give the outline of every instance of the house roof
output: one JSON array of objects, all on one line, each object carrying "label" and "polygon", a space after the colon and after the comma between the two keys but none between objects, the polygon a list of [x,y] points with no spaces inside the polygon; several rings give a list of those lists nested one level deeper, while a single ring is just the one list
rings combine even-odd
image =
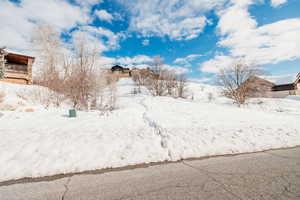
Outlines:
[{"label": "house roof", "polygon": [[130,68],[127,68],[117,65],[114,66],[110,69],[113,71],[128,71],[126,72],[130,71]]},{"label": "house roof", "polygon": [[6,59],[8,63],[24,64],[26,65],[28,64],[28,60],[30,59],[34,59],[32,60],[36,59],[34,57],[18,54],[13,53],[9,53],[5,56],[5,60]]},{"label": "house roof", "polygon": [[296,88],[295,84],[293,83],[289,83],[291,84],[286,84],[276,85],[272,87],[272,91],[284,91],[295,90]]},{"label": "house roof", "polygon": [[122,66],[116,65],[112,67],[111,70],[114,71],[123,71],[124,68]]}]

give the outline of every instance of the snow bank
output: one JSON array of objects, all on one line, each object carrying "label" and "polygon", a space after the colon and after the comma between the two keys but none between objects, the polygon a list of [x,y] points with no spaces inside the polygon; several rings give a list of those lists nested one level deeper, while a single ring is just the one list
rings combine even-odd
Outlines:
[{"label": "snow bank", "polygon": [[5,111],[5,107],[9,107],[14,109],[11,110],[21,111],[23,111],[28,108],[41,109],[47,107],[45,104],[49,101],[50,93],[54,91],[52,91],[45,87],[34,85],[23,85],[1,82],[0,83],[0,92],[3,92],[5,95],[4,101],[0,106],[0,110]]},{"label": "snow bank", "polygon": [[300,96],[298,95],[292,95],[285,98],[288,99],[293,100],[300,101]]},{"label": "snow bank", "polygon": [[148,118],[153,119],[153,123],[159,130],[161,137],[165,142],[169,153],[169,160],[177,160],[182,158],[206,156],[236,153],[259,151],[274,148],[278,148],[300,145],[300,132],[299,116],[288,116],[284,114],[270,113],[248,109],[211,104],[187,103],[181,100],[172,100],[165,98],[159,100],[147,98],[146,104],[149,105]]},{"label": "snow bank", "polygon": [[[69,119],[66,115],[68,109],[39,109],[32,113],[20,112],[2,112],[4,115],[0,119],[0,181],[29,177],[35,177],[97,169],[103,168],[118,167],[135,164],[172,160],[177,160],[185,158],[232,153],[252,152],[274,148],[289,147],[300,145],[300,132],[299,113],[287,112],[277,112],[269,108],[275,105],[265,100],[266,109],[255,107],[256,103],[251,103],[249,107],[241,108],[228,104],[229,101],[218,95],[218,88],[211,86],[192,84],[189,89],[194,93],[194,100],[175,99],[168,97],[153,97],[149,95],[147,90],[143,88],[143,93],[138,95],[131,94],[134,87],[131,79],[121,79],[118,84],[118,109],[107,115],[102,115],[98,112],[78,112],[78,118]],[[286,108],[292,104],[297,107],[298,101],[282,99],[282,102],[275,102]],[[213,93],[215,97],[213,101],[208,100],[209,93]]]}]

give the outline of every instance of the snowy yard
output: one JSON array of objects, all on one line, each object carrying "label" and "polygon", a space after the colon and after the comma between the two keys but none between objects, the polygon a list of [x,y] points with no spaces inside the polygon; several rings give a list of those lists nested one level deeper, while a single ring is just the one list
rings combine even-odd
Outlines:
[{"label": "snowy yard", "polygon": [[[105,168],[118,167],[135,164],[163,161],[173,161],[185,158],[258,151],[274,148],[289,147],[300,145],[300,103],[299,98],[282,99],[254,99],[247,105],[242,108],[232,105],[231,101],[218,95],[217,87],[192,83],[189,88],[193,93],[194,100],[175,99],[168,97],[153,97],[149,95],[146,89],[139,95],[131,94],[134,86],[130,79],[121,79],[118,83],[118,109],[107,115],[101,116],[97,111],[79,112],[78,117],[72,119],[67,117],[67,108],[56,109],[52,108],[45,110],[41,107],[19,102],[16,92],[21,87],[33,87],[0,83],[0,89],[4,89],[7,93],[6,102],[23,105],[15,111],[0,111],[0,181],[29,177],[35,177]],[[33,108],[35,112],[23,112],[27,108]],[[213,99],[208,99],[209,93],[213,93]]]}]

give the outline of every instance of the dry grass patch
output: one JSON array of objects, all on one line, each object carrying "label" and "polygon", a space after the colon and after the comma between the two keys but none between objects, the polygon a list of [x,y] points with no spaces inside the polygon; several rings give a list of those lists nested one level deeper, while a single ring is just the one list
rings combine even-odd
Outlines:
[{"label": "dry grass patch", "polygon": [[4,92],[0,92],[0,103],[3,103],[4,101],[4,99],[6,95]]},{"label": "dry grass patch", "polygon": [[16,106],[9,104],[0,104],[0,111],[14,111],[18,108]]}]

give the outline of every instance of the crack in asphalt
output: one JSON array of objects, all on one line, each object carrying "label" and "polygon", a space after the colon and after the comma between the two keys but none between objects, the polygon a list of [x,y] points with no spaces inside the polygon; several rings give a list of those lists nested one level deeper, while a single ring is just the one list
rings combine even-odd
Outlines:
[{"label": "crack in asphalt", "polygon": [[272,156],[284,159],[287,159],[292,160],[290,159],[296,160],[294,159],[299,160],[300,158],[298,157],[293,157],[287,156],[279,155],[275,153],[267,152],[263,152],[265,153]]},{"label": "crack in asphalt", "polygon": [[276,200],[280,200],[284,198],[285,199],[299,199],[300,197],[300,192],[295,188],[299,188],[300,184],[300,182],[298,183],[299,182],[292,183],[292,180],[288,178],[292,174],[293,177],[300,177],[300,173],[298,176],[298,172],[292,171],[280,173],[276,172],[277,173],[273,172],[269,175],[264,173],[265,172],[259,173],[234,173],[214,172],[208,171],[208,170],[197,167],[195,167],[183,161],[182,163],[187,166],[192,168],[204,174],[209,177],[214,181],[222,185],[222,188],[231,194],[240,199],[242,199],[243,198],[237,195],[233,192],[234,191],[229,190],[227,185],[216,179],[213,175],[219,175],[224,176],[225,180],[231,184],[231,186],[243,187],[240,183],[236,184],[235,185],[234,180],[238,174],[238,178],[243,179],[242,183],[247,183],[247,176],[257,176],[264,177],[261,182],[265,185],[266,185],[270,186],[279,184],[281,188],[276,190],[280,193],[276,194],[272,193],[274,192],[269,193],[268,191],[264,191],[264,192],[265,193],[260,195],[260,199],[265,199],[264,196],[265,195],[272,197],[272,199]]},{"label": "crack in asphalt", "polygon": [[243,200],[243,198],[239,196],[227,188],[229,187],[227,186],[223,183],[219,181],[214,177],[210,175],[207,171],[199,168],[197,168],[189,164],[184,161],[183,160],[182,164],[195,170],[199,173],[202,174],[204,174],[212,180],[221,186],[222,188],[223,189],[230,194],[240,200]]},{"label": "crack in asphalt", "polygon": [[[163,187],[146,191],[141,193],[138,193],[134,195],[125,195],[119,198],[113,199],[116,200],[121,200],[134,199],[138,197],[140,198],[154,193],[166,191],[173,188],[175,189],[192,188],[197,188],[206,193],[207,193],[205,197],[201,196],[203,200],[204,199],[208,200],[214,197],[210,194],[213,193],[223,187],[219,184],[216,188],[207,189],[206,186],[211,183],[209,181],[205,181],[201,184],[193,184],[191,185],[187,183],[183,184],[179,184],[168,186]],[[196,199],[200,198],[199,197],[199,196],[190,193],[189,195],[191,195]],[[229,196],[228,198],[224,196],[222,197],[227,199],[232,200],[231,196],[230,198]]]},{"label": "crack in asphalt", "polygon": [[65,190],[61,198],[61,200],[65,200],[65,197],[67,193],[69,190],[69,185],[71,181],[72,175],[71,178],[70,176],[64,185],[65,189]]},{"label": "crack in asphalt", "polygon": [[180,188],[193,187],[203,186],[201,185],[194,185],[192,186],[188,185],[190,186],[182,185],[183,186],[177,185],[173,185],[171,186],[162,187],[160,188],[151,190],[143,192],[144,193],[139,193],[135,195],[132,195],[124,196],[120,198],[114,199],[115,200],[123,200],[130,199],[138,197],[140,197],[148,195],[152,193],[159,192],[170,189],[171,188],[178,188],[176,189]]},{"label": "crack in asphalt", "polygon": [[[283,196],[284,195],[286,197],[291,198],[293,197],[300,198],[300,191],[299,189],[299,193],[297,192],[292,191],[292,187],[295,186],[294,184],[289,181],[291,180],[288,180],[286,176],[282,175],[281,178],[287,185],[288,186],[284,186]],[[292,195],[292,197],[288,196],[288,194]],[[300,188],[296,186],[295,188]],[[300,178],[300,175],[299,176]]]},{"label": "crack in asphalt", "polygon": [[[231,200],[236,199],[279,200],[300,200],[300,168],[293,164],[289,169],[277,169],[276,167],[278,163],[286,162],[287,164],[296,162],[292,157],[290,160],[285,159],[272,159],[274,165],[268,166],[268,162],[263,162],[264,167],[262,169],[256,168],[249,168],[252,166],[240,166],[239,170],[235,170],[230,168],[215,165],[212,165],[218,168],[211,168],[209,163],[199,166],[190,161],[183,161],[176,163],[180,165],[182,164],[189,169],[192,179],[185,179],[191,176],[178,178],[177,180],[177,172],[174,176],[176,182],[167,182],[164,184],[152,184],[150,188],[146,186],[144,190],[139,190],[139,186],[134,190],[130,189],[130,191],[124,193],[114,200],[145,199],[149,197],[163,197],[173,192],[184,193],[188,196],[186,199],[206,199],[206,200],[219,198],[220,199],[227,199]],[[80,184],[80,182],[74,180],[72,176],[67,178],[62,183],[58,185],[59,193],[58,200],[65,200],[69,199],[72,192],[71,185]],[[196,179],[202,178],[200,182],[195,182],[191,180],[195,178]],[[111,193],[115,192],[112,187]],[[214,196],[214,194],[221,195],[223,196]],[[273,155],[265,154],[269,157]],[[260,157],[260,159],[265,159],[265,157]],[[229,172],[225,170],[229,168]],[[13,197],[16,194],[12,193]],[[98,185],[95,186],[99,189]],[[200,175],[194,175],[198,173]],[[138,182],[138,184],[143,182]]]}]

